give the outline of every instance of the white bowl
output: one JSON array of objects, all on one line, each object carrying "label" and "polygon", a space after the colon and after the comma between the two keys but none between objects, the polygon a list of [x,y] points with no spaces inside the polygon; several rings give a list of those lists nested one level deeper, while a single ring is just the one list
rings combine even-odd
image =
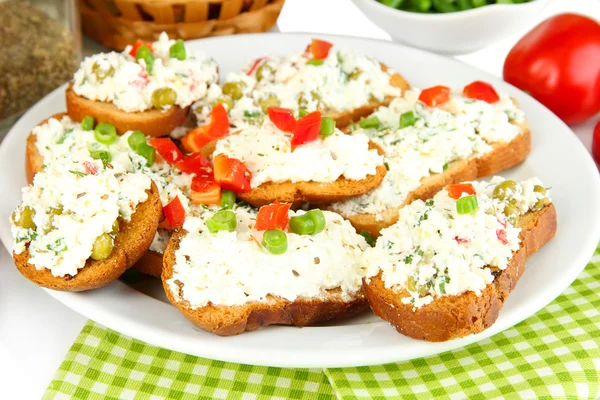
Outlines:
[{"label": "white bowl", "polygon": [[380,3],[376,0],[352,0],[372,22],[391,35],[393,39],[411,46],[443,54],[463,54],[473,52],[489,45],[513,33],[532,21],[552,0],[534,0],[528,3],[514,4],[493,4],[469,10],[450,13],[428,14],[398,10]]}]

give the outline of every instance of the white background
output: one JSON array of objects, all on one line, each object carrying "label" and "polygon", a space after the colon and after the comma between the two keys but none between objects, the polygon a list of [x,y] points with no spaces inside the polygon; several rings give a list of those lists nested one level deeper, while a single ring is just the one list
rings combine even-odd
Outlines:
[{"label": "white background", "polygon": [[[0,245],[0,399],[39,399],[87,319],[62,305],[20,275],[7,252]],[[365,18],[350,0],[287,0],[278,23],[279,29],[284,32],[303,31],[367,37],[389,40],[389,36]],[[514,43],[528,30],[540,21],[553,14],[568,11],[583,13],[600,20],[600,2],[596,0],[554,0],[542,14],[521,32],[516,32],[513,36],[479,52],[456,58],[497,75],[501,75],[503,60]],[[589,149],[594,126],[599,116],[587,122],[572,127],[578,136]],[[97,52],[101,47],[87,40],[85,53]]]}]

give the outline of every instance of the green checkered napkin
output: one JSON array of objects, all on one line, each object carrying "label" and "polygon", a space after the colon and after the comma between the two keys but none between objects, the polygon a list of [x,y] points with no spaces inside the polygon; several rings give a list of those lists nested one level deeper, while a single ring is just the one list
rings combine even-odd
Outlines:
[{"label": "green checkered napkin", "polygon": [[597,399],[600,379],[600,294],[600,246],[590,263],[571,287],[544,309],[518,325],[481,342],[428,358],[370,367],[324,369],[287,369],[244,365],[210,360],[158,348],[120,334],[89,321],[68,353],[44,395],[44,399],[231,399],[325,399],[386,398],[419,399],[436,397],[453,399],[524,398],[566,398]]}]

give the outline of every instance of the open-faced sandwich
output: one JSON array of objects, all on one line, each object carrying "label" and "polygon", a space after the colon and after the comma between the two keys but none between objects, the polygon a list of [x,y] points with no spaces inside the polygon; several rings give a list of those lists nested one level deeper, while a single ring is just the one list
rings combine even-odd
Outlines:
[{"label": "open-faced sandwich", "polygon": [[331,209],[349,219],[359,232],[365,231],[376,237],[381,229],[391,225],[397,220],[399,208],[417,199],[427,199],[431,197],[447,184],[488,176],[522,162],[530,151],[531,145],[530,133],[523,113],[509,96],[504,94],[498,95],[492,86],[482,82],[475,82],[465,87],[462,93],[452,94],[449,88],[438,86],[421,91],[416,89],[407,90],[403,97],[396,99],[387,107],[383,107],[358,123],[354,132],[367,135],[385,151],[385,161],[388,171],[381,185],[365,195],[331,205]]},{"label": "open-faced sandwich", "polygon": [[191,321],[200,328],[222,335],[232,335],[273,324],[305,326],[353,315],[368,307],[361,290],[361,284],[365,269],[360,264],[360,257],[367,244],[362,236],[358,235],[350,224],[335,213],[318,210],[290,212],[290,204],[275,203],[263,207],[258,211],[248,207],[238,207],[234,210],[224,210],[186,219],[183,228],[171,238],[166,252],[162,281],[169,300]]},{"label": "open-faced sandwich", "polygon": [[[211,149],[214,166],[215,179],[223,184],[230,184],[222,178],[223,170],[234,171],[239,183],[231,189],[236,191],[240,199],[256,207],[278,201],[293,203],[311,202],[317,204],[326,204],[351,198],[365,193],[375,188],[382,182],[386,170],[376,145],[365,134],[347,135],[336,128],[333,118],[322,117],[320,111],[314,111],[296,120],[291,110],[271,106],[261,125],[242,128],[214,142],[206,144],[212,136],[205,140],[202,135],[194,138],[194,149],[198,150],[200,143]],[[225,110],[219,104],[215,109]],[[216,124],[214,116],[210,126]]]},{"label": "open-faced sandwich", "polygon": [[151,179],[141,173],[131,173],[108,162],[88,157],[58,159],[45,166],[43,171],[36,174],[33,184],[22,190],[23,200],[11,216],[11,228],[14,240],[13,255],[16,266],[24,276],[41,286],[57,290],[80,291],[101,287],[116,279],[147,251],[154,237],[161,213],[159,194]]},{"label": "open-faced sandwich", "polygon": [[203,54],[195,54],[180,40],[169,40],[167,33],[161,33],[158,41],[151,43],[138,42],[133,46],[129,46],[121,53],[113,52],[95,55],[85,58],[66,92],[67,109],[70,117],[79,122],[86,116],[91,116],[98,120],[111,124],[116,127],[119,135],[131,130],[139,130],[150,136],[162,136],[167,135],[184,123],[191,103],[202,99],[207,95],[209,86],[218,80],[217,64],[210,58]]},{"label": "open-faced sandwich", "polygon": [[120,170],[144,174],[156,184],[163,210],[160,224],[149,250],[136,265],[139,270],[159,278],[162,268],[162,255],[170,236],[170,232],[181,227],[186,215],[199,213],[222,204],[234,204],[235,196],[232,192],[222,191],[212,178],[211,163],[200,153],[183,155],[174,142],[167,138],[154,138],[149,140],[139,131],[128,132],[120,136],[116,134],[116,130],[111,124],[97,123],[90,117],[86,117],[82,123],[77,123],[64,115],[56,115],[34,128],[27,140],[26,163],[27,177],[31,184],[35,175],[57,160],[91,157],[103,161]]},{"label": "open-faced sandwich", "polygon": [[230,73],[221,86],[212,85],[206,98],[194,104],[193,109],[201,125],[205,123],[214,104],[225,104],[228,110],[233,126],[259,125],[266,114],[269,107],[281,107],[291,109],[296,117],[301,110],[308,112],[319,110],[325,115],[334,119],[338,127],[342,128],[352,121],[369,114],[379,106],[388,104],[392,98],[400,96],[403,90],[409,88],[407,82],[398,74],[371,57],[343,49],[321,40],[313,40],[306,49],[284,56],[268,56],[253,61],[246,70],[239,73]]},{"label": "open-faced sandwich", "polygon": [[364,282],[364,290],[373,311],[403,334],[418,339],[433,341],[444,341],[482,331],[490,326],[496,321],[503,304],[525,270],[525,260],[555,236],[557,226],[556,213],[547,190],[538,179],[534,178],[519,182],[495,177],[489,182],[471,182],[449,185],[428,201],[417,200],[401,209],[396,223],[382,231],[375,247],[366,251],[363,258],[363,266],[368,269]]}]

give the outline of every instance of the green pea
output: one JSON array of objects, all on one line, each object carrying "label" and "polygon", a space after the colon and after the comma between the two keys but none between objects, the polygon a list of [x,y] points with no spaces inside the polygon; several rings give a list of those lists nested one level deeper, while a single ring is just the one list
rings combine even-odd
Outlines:
[{"label": "green pea", "polygon": [[16,220],[13,213],[13,220],[16,225],[24,229],[36,229],[36,225],[33,220],[35,214],[35,210],[29,206],[25,206],[19,214],[19,218]]},{"label": "green pea", "polygon": [[152,104],[154,108],[160,109],[167,108],[171,106],[176,102],[177,98],[177,94],[174,89],[167,87],[161,88],[155,90],[152,95]]},{"label": "green pea", "polygon": [[91,258],[95,260],[103,260],[109,257],[112,252],[114,245],[113,239],[108,233],[104,233],[98,237],[93,244]]},{"label": "green pea", "polygon": [[170,48],[170,57],[175,59],[182,60],[182,61],[186,59],[186,51],[185,46],[183,40],[179,39],[178,39],[175,44],[173,44]]},{"label": "green pea", "polygon": [[494,189],[493,194],[493,198],[495,199],[504,200],[508,197],[506,192],[510,191],[515,192],[517,188],[517,184],[515,181],[511,180],[505,180],[497,185]]},{"label": "green pea", "polygon": [[222,104],[227,106],[227,110],[231,110],[232,109],[234,105],[234,101],[231,98],[231,97],[225,95],[220,97],[212,103],[212,106],[214,106],[218,104]]},{"label": "green pea", "polygon": [[540,193],[544,196],[548,195],[547,194],[547,191],[543,186],[539,185],[535,185],[533,190],[534,190],[535,193]]},{"label": "green pea", "polygon": [[136,55],[136,61],[143,59],[145,62],[147,74],[152,75],[152,71],[154,62],[154,57],[152,53],[148,47],[144,45],[143,45],[138,48]]},{"label": "green pea", "polygon": [[416,292],[417,290],[417,286],[415,278],[413,276],[409,276],[407,280],[407,289],[411,292]]},{"label": "green pea", "polygon": [[239,82],[226,82],[222,87],[222,93],[229,96],[234,100],[239,100],[242,96],[243,98],[243,91],[242,84]]},{"label": "green pea", "polygon": [[104,81],[107,77],[112,76],[114,73],[114,68],[110,65],[108,69],[102,69],[98,63],[94,63],[92,67],[92,72],[95,76],[97,80],[97,81],[101,82]]},{"label": "green pea", "polygon": [[272,75],[274,71],[273,67],[266,63],[263,63],[263,64],[259,66],[256,72],[256,78],[259,82],[260,81],[264,78],[267,72],[268,72],[269,75]]},{"label": "green pea", "polygon": [[111,234],[116,235],[119,231],[120,228],[118,220],[115,220],[112,226],[111,233]]},{"label": "green pea", "polygon": [[264,113],[267,113],[269,107],[279,107],[281,103],[279,99],[273,94],[269,94],[268,97],[262,99],[258,101],[259,104],[261,108]]}]

